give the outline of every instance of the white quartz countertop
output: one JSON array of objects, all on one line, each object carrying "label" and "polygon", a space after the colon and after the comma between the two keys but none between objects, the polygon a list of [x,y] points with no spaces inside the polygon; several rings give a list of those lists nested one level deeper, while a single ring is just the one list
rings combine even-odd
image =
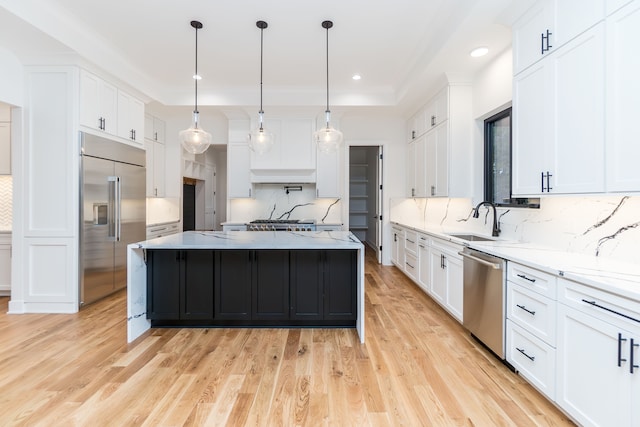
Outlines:
[{"label": "white quartz countertop", "polygon": [[298,231],[293,232],[285,231],[189,231],[132,244],[145,249],[362,249],[363,245],[350,231],[310,231],[306,232]]},{"label": "white quartz countertop", "polygon": [[572,280],[625,297],[635,300],[640,302],[640,266],[633,263],[598,257],[591,255],[569,252],[524,242],[503,240],[481,241],[467,241],[448,235],[452,233],[465,233],[460,229],[447,229],[439,227],[419,228],[399,223],[395,223],[401,226],[438,237],[482,251],[511,261],[520,263]]}]

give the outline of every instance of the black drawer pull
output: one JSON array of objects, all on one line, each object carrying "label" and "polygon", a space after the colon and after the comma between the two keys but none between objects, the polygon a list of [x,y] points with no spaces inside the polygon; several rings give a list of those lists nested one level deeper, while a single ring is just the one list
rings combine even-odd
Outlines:
[{"label": "black drawer pull", "polygon": [[635,365],[634,362],[634,347],[640,347],[640,344],[638,344],[634,343],[634,339],[632,337],[630,340],[630,373],[633,374],[634,372],[634,368],[640,368],[640,365]]},{"label": "black drawer pull", "polygon": [[[622,334],[618,332],[618,367],[621,367],[622,362],[628,361],[627,360],[627,359],[622,358],[622,342],[627,340],[626,338],[622,338]],[[631,354],[633,354],[633,350],[632,349]]]},{"label": "black drawer pull", "polygon": [[528,310],[525,306],[516,304],[517,307],[534,316],[535,316],[535,311]]},{"label": "black drawer pull", "polygon": [[407,241],[413,244],[415,244],[415,241],[413,241],[408,238],[406,238]]},{"label": "black drawer pull", "polygon": [[522,274],[517,274],[517,277],[524,279],[532,283],[535,283],[536,279],[533,279],[529,278]]},{"label": "black drawer pull", "polygon": [[413,269],[414,268],[416,268],[410,264],[411,263],[405,262],[407,266],[408,266]]},{"label": "black drawer pull", "polygon": [[599,308],[617,315],[631,320],[640,323],[640,320],[639,320],[635,318],[619,312],[606,307],[602,306],[598,304],[594,301],[590,301],[583,299],[582,300],[582,301],[595,307]]},{"label": "black drawer pull", "polygon": [[530,356],[526,353],[524,349],[521,349],[516,347],[516,351],[517,350],[531,361],[535,361],[535,356]]}]

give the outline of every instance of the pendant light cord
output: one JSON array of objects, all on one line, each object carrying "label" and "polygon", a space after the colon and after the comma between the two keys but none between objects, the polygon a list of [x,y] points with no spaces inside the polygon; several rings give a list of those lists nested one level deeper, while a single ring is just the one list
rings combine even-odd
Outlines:
[{"label": "pendant light cord", "polygon": [[195,37],[195,73],[194,77],[195,83],[195,97],[194,114],[194,118],[195,126],[197,129],[198,119],[198,91],[197,89],[199,76],[198,73],[198,29],[199,28],[195,27],[196,32]]},{"label": "pendant light cord", "polygon": [[259,110],[260,118],[260,129],[262,132],[263,128],[262,115],[264,114],[263,107],[263,32],[265,28],[261,27],[260,48],[260,112]]},{"label": "pendant light cord", "polygon": [[329,111],[329,30],[330,26],[327,26],[326,31],[326,90],[327,106],[326,110],[327,118],[326,116],[327,122],[327,129],[330,125],[329,120],[330,109]]}]

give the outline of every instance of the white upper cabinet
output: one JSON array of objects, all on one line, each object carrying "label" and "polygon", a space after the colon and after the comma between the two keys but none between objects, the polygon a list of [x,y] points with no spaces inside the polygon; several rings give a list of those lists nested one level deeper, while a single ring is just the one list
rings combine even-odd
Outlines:
[{"label": "white upper cabinet", "polygon": [[142,144],[145,132],[144,129],[145,120],[144,115],[144,103],[132,96],[122,91],[118,90],[118,103],[117,107],[118,115],[118,136],[137,143]]},{"label": "white upper cabinet", "polygon": [[342,151],[339,149],[338,151],[330,153],[324,153],[318,150],[316,154],[317,167],[316,174],[316,197],[321,198],[337,198],[341,197],[341,192],[340,190],[342,182],[341,163],[341,157]]},{"label": "white upper cabinet", "polygon": [[11,175],[11,138],[10,107],[5,104],[0,104],[0,175]]},{"label": "white upper cabinet", "polygon": [[144,121],[144,128],[145,138],[151,140],[161,143],[165,143],[165,130],[166,126],[164,121],[154,116],[149,114],[145,114]]},{"label": "white upper cabinet", "polygon": [[605,18],[605,0],[544,0],[535,3],[524,15],[515,22],[512,29],[513,41],[513,56],[514,74],[517,74],[545,56],[556,50],[596,24]]},{"label": "white upper cabinet", "polygon": [[604,192],[604,102],[605,98],[604,47],[604,23],[582,34],[551,54],[543,60],[514,77],[513,104],[513,194],[523,196],[551,193],[564,194]]},{"label": "white upper cabinet", "polygon": [[607,79],[606,121],[607,127],[606,137],[607,153],[606,157],[607,183],[607,190],[614,192],[640,191],[640,168],[637,163],[640,158],[640,142],[638,136],[638,101],[640,97],[640,57],[637,53],[640,36],[640,1],[635,1],[608,18],[606,23],[607,45],[606,65]]},{"label": "white upper cabinet", "polygon": [[250,179],[250,150],[247,143],[237,143],[229,142],[227,149],[227,171],[228,169],[227,188],[228,198],[245,198],[252,197],[252,187]]},{"label": "white upper cabinet", "polygon": [[406,193],[408,197],[468,197],[471,186],[470,176],[472,147],[471,142],[471,86],[451,84],[445,87],[432,98],[406,125],[411,137],[414,131],[410,130],[416,123],[415,117],[427,117],[425,132],[416,136],[407,146],[406,167]]},{"label": "white upper cabinet", "polygon": [[117,114],[118,91],[116,87],[106,82],[100,78],[82,69],[80,75],[80,124],[89,128],[105,132],[112,135],[117,135],[118,128],[117,124],[118,112]]}]

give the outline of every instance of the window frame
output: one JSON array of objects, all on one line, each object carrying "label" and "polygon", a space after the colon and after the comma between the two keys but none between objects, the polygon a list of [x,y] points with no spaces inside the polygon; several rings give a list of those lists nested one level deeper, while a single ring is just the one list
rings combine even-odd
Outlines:
[{"label": "window frame", "polygon": [[[484,178],[484,186],[483,191],[484,199],[493,203],[498,207],[513,208],[540,208],[540,201],[538,198],[523,198],[513,197],[512,192],[513,164],[512,151],[513,145],[513,131],[512,127],[513,121],[512,119],[513,115],[512,106],[505,109],[489,117],[484,120],[484,168],[483,172]],[[493,173],[492,172],[495,147],[491,139],[491,124],[505,118],[509,118],[509,153],[510,157],[509,166],[509,188],[510,198],[508,202],[495,202],[493,193],[494,185]]]}]

